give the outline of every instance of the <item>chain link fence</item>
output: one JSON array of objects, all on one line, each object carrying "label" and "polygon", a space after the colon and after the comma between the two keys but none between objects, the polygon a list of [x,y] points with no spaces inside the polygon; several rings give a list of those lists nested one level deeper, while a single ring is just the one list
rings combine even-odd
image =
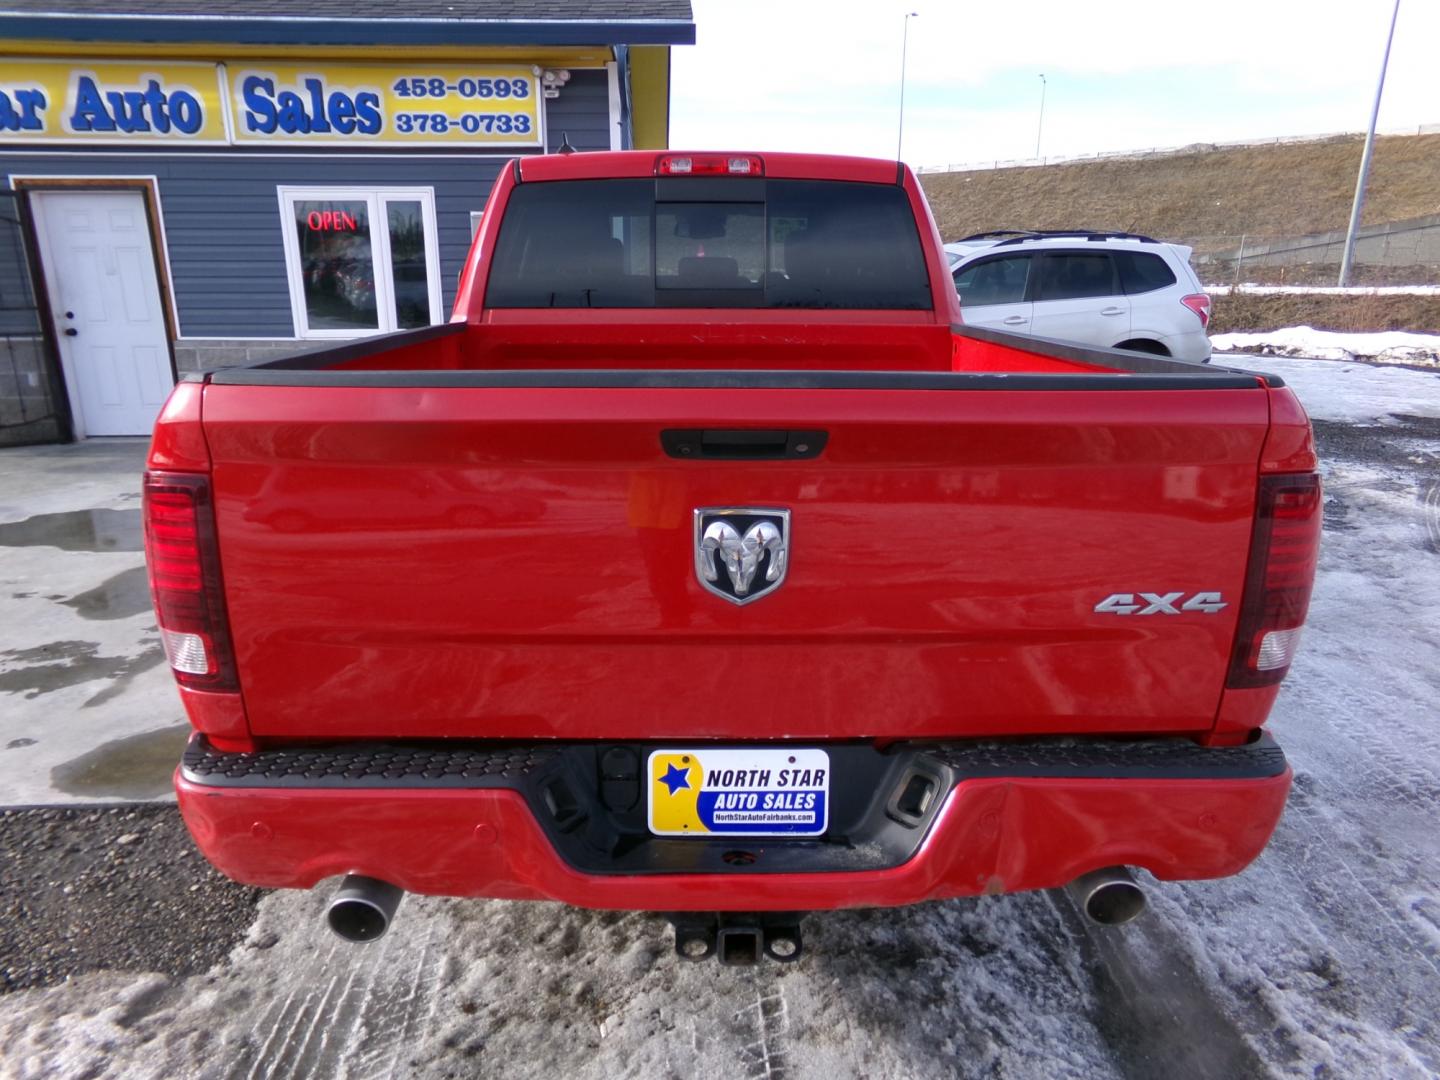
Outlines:
[{"label": "chain link fence", "polygon": [[[1261,284],[1265,285],[1336,286],[1345,240],[1344,230],[1323,234],[1285,237],[1255,234],[1163,238],[1193,247],[1192,263],[1205,285]],[[1357,238],[1350,282],[1353,286],[1395,286],[1440,285],[1440,215],[1363,228]]]}]

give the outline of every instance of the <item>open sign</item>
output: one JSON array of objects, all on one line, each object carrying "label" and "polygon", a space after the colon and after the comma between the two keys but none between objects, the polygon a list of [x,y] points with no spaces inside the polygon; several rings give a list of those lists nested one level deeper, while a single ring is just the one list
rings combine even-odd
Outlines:
[{"label": "open sign", "polygon": [[307,216],[307,226],[313,231],[356,231],[357,226],[355,217],[350,213],[343,211],[317,211],[310,212]]}]

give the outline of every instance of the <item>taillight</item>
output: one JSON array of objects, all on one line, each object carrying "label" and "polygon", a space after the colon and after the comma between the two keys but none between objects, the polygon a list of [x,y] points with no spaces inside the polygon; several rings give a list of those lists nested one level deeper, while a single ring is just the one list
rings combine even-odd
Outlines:
[{"label": "taillight", "polygon": [[1322,513],[1321,486],[1316,474],[1261,476],[1245,589],[1227,683],[1228,688],[1249,688],[1276,684],[1284,678],[1296,651],[1307,612],[1317,563]]},{"label": "taillight", "polygon": [[760,157],[752,155],[734,155],[712,154],[700,155],[688,154],[678,155],[663,155],[657,159],[656,169],[657,175],[722,175],[763,176],[763,163]]},{"label": "taillight", "polygon": [[1211,297],[1207,293],[1188,294],[1181,298],[1181,303],[1197,315],[1201,322],[1203,328],[1208,328],[1212,305]]},{"label": "taillight", "polygon": [[178,682],[189,688],[217,691],[238,690],[224,604],[209,481],[205,475],[147,471],[143,485],[146,553],[154,607],[166,656]]}]

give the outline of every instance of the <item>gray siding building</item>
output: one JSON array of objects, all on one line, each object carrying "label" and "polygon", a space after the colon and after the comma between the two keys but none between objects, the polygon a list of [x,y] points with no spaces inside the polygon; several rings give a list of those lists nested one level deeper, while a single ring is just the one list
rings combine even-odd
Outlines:
[{"label": "gray siding building", "polygon": [[688,0],[553,0],[545,5],[484,0],[456,9],[434,0],[399,5],[368,0],[277,0],[261,5],[180,0],[0,0],[0,36],[28,53],[8,60],[0,88],[0,212],[0,290],[0,444],[37,438],[147,433],[177,373],[265,359],[362,336],[447,320],[464,260],[496,172],[516,155],[667,146],[670,46],[695,40]]}]

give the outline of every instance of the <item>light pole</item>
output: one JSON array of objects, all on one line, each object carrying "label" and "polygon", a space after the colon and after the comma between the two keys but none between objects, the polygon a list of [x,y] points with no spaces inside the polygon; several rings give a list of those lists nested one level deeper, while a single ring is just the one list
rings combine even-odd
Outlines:
[{"label": "light pole", "polygon": [[1045,74],[1041,73],[1039,76],[1042,84],[1042,89],[1037,127],[1037,135],[1035,157],[1038,161],[1040,157],[1041,137],[1043,130],[1043,123],[1045,100],[1047,83]]},{"label": "light pole", "polygon": [[906,56],[908,45],[908,22],[913,17],[918,17],[918,13],[911,11],[904,16],[904,28],[902,38],[902,56],[901,61],[899,117],[897,137],[897,161],[901,160],[903,144],[903,132],[904,110],[906,63]]},{"label": "light pole", "polygon": [[1353,258],[1354,248],[1362,214],[1366,187],[1371,161],[1377,121],[1388,65],[1388,61],[1400,4],[1400,0],[1395,0],[1377,87],[1362,157],[1342,259],[1338,282],[1341,287],[1347,286]]}]

